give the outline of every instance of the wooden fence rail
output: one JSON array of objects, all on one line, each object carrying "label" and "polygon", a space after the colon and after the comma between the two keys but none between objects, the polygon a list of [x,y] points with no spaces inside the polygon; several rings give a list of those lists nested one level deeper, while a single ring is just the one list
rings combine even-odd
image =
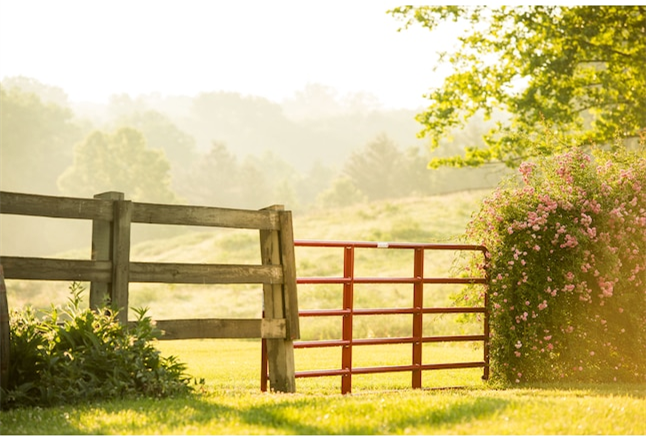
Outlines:
[{"label": "wooden fence rail", "polygon": [[[0,256],[0,263],[6,279],[80,281],[90,282],[90,308],[97,308],[106,301],[119,308],[119,321],[128,323],[129,282],[198,284],[262,284],[264,310],[262,319],[190,319],[157,321],[157,325],[164,333],[161,339],[214,338],[267,338],[271,390],[294,393],[295,387],[293,340],[300,339],[293,236],[291,212],[278,205],[259,210],[245,210],[210,207],[141,203],[125,200],[123,193],[109,192],[98,194],[92,199],[58,197],[6,192],[0,191],[0,213],[5,214],[92,220],[92,243],[91,260],[78,260],[7,256]],[[130,262],[130,232],[132,223],[199,226],[258,230],[261,262],[257,265]]]}]

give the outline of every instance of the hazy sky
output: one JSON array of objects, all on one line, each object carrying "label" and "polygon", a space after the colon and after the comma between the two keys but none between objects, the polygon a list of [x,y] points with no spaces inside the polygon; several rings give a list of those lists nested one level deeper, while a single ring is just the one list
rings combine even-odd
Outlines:
[{"label": "hazy sky", "polygon": [[437,50],[454,40],[445,32],[434,34],[418,27],[397,33],[399,22],[384,12],[400,3],[389,1],[298,1],[142,0],[0,0],[0,78],[21,75],[63,88],[72,101],[107,102],[111,94],[128,92],[131,96],[155,92],[165,95],[194,95],[199,92],[224,90],[263,96],[278,102],[289,97],[309,83],[319,83],[336,88],[340,94],[364,91],[374,94],[385,107],[417,108],[425,104],[421,96],[429,87],[439,85],[439,75],[432,72]]}]

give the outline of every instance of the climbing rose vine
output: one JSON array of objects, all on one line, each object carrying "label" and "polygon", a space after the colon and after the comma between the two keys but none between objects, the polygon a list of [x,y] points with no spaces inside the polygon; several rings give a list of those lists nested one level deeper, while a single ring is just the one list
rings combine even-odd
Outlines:
[{"label": "climbing rose vine", "polygon": [[491,361],[493,377],[506,382],[542,381],[646,381],[646,158],[643,152],[620,151],[587,153],[575,150],[538,163],[524,163],[519,167],[520,176],[498,188],[484,203],[469,225],[467,235],[472,240],[485,245],[489,250],[487,266],[490,277],[489,300],[491,327]]}]

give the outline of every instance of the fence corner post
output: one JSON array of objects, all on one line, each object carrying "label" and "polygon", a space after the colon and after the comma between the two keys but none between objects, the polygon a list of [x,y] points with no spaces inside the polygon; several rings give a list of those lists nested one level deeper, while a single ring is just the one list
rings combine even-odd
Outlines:
[{"label": "fence corner post", "polygon": [[[284,206],[276,205],[264,209],[277,214],[278,230],[260,230],[261,257],[263,265],[282,265],[284,278],[283,284],[263,284],[264,304],[263,316],[268,319],[285,319],[286,325],[286,337],[278,339],[266,339],[266,345],[270,386],[273,391],[292,393],[296,391],[293,337],[299,338],[298,317],[298,310],[296,298],[295,269],[293,251],[293,240],[284,247],[285,239],[293,238],[290,214],[284,215]],[[284,265],[287,261],[291,265]],[[292,316],[296,312],[296,319]],[[292,277],[294,282],[291,286]]]},{"label": "fence corner post", "polygon": [[111,191],[95,195],[94,198],[104,200],[112,200],[113,214],[112,221],[94,220],[92,228],[92,260],[110,261],[112,265],[110,283],[92,282],[90,286],[90,308],[95,309],[107,303],[118,308],[119,312],[118,318],[121,323],[127,323],[128,315],[128,296],[130,252],[130,229],[132,213],[132,202],[126,201],[123,193]]}]

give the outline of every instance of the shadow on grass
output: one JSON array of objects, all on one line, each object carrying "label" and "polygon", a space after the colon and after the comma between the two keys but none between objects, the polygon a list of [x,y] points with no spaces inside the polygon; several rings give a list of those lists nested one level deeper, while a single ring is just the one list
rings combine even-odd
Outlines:
[{"label": "shadow on grass", "polygon": [[368,434],[403,433],[406,429],[437,427],[481,419],[506,407],[506,401],[499,399],[457,396],[449,399],[432,398],[426,403],[424,395],[397,400],[399,394],[355,397],[308,397],[274,394],[268,395],[249,396],[249,405],[242,401],[232,405],[198,396],[184,398],[159,400],[115,401],[69,409],[56,408],[59,413],[49,413],[42,409],[44,427],[40,430],[32,426],[25,427],[23,431],[15,427],[6,428],[17,434],[115,434],[183,433],[242,434],[256,433],[301,434]]},{"label": "shadow on grass", "polygon": [[18,409],[0,413],[0,420],[5,434],[187,434],[191,433],[230,434],[384,434],[434,432],[459,424],[468,424],[503,414],[508,407],[517,407],[524,397],[579,396],[646,398],[646,385],[537,385],[498,391],[482,390],[391,392],[343,396],[339,395],[266,394],[243,392],[234,392],[222,394],[197,394],[184,397],[160,400],[145,399],[112,401],[101,403],[43,409],[35,408]]},{"label": "shadow on grass", "polygon": [[[331,407],[321,406],[322,402],[308,399],[269,405],[255,406],[241,412],[241,419],[254,426],[270,427],[281,433],[304,434],[385,434],[403,433],[408,429],[438,427],[481,419],[505,408],[507,402],[503,400],[483,398],[470,398],[449,404],[439,405],[435,402],[426,405],[423,397],[419,397],[414,400],[414,404],[404,404],[394,401],[380,402],[379,397],[372,403],[369,398],[362,398],[359,402],[349,398]],[[293,413],[297,410],[311,412],[305,414],[311,419],[303,419],[302,413]]]}]

